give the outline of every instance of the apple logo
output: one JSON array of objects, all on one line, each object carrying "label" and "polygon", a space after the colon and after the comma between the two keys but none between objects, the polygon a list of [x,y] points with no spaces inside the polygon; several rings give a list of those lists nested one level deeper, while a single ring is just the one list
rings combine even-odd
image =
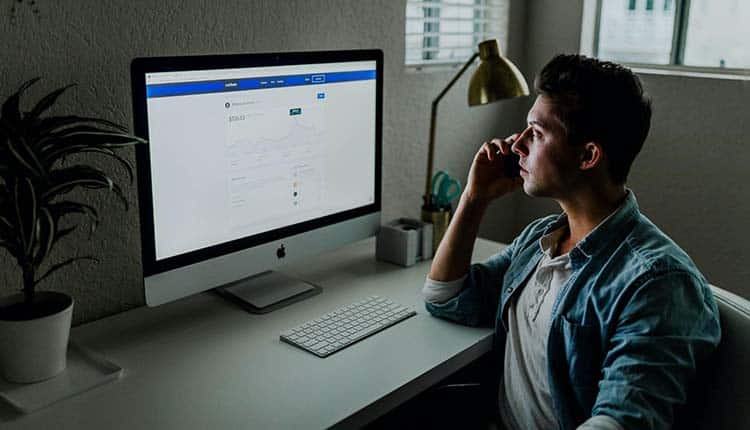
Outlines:
[{"label": "apple logo", "polygon": [[277,249],[276,254],[278,259],[279,258],[280,259],[285,257],[286,255],[286,251],[283,244]]}]

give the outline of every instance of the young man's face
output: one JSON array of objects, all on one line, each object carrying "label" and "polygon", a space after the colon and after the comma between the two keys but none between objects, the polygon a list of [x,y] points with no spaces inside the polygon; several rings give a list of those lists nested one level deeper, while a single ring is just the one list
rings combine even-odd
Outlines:
[{"label": "young man's face", "polygon": [[564,127],[558,116],[551,100],[544,96],[538,96],[527,117],[527,127],[512,146],[512,151],[520,156],[521,175],[524,181],[523,186],[525,193],[531,196],[556,198],[568,195],[575,187],[576,181],[579,176],[579,164],[580,160],[577,148],[568,143]]}]

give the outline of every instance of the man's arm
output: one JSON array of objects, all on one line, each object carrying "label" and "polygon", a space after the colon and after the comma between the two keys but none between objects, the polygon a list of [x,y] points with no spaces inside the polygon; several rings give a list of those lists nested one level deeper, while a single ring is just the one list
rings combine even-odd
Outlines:
[{"label": "man's arm", "polygon": [[468,273],[474,243],[478,233],[479,225],[489,203],[493,200],[518,188],[523,183],[521,178],[509,178],[505,175],[502,158],[510,154],[510,145],[519,136],[515,134],[504,140],[496,139],[484,143],[475,156],[469,174],[466,187],[460,199],[458,206],[434,257],[429,274],[430,279],[438,281],[452,281],[460,278]]},{"label": "man's arm", "polygon": [[429,278],[436,281],[452,281],[460,278],[468,273],[474,243],[477,237],[479,225],[489,202],[479,201],[469,199],[466,193],[463,193],[453,217],[433,259],[429,274]]},{"label": "man's arm", "polygon": [[675,406],[686,402],[688,382],[694,377],[697,364],[705,360],[718,344],[720,337],[720,329],[717,306],[707,285],[691,274],[680,272],[670,272],[644,281],[635,290],[624,306],[617,326],[608,343],[597,398],[591,415],[606,415],[615,419],[625,428],[651,429],[671,428]]},{"label": "man's arm", "polygon": [[518,136],[514,135],[504,141],[496,139],[491,142],[485,142],[475,156],[463,194],[453,218],[440,244],[432,263],[430,272],[423,291],[426,301],[426,308],[432,315],[468,325],[474,326],[484,324],[491,320],[497,306],[499,290],[504,272],[510,263],[511,245],[483,263],[471,266],[470,261],[480,222],[488,205],[492,200],[517,188],[523,181],[519,178],[506,178],[503,169],[502,154],[510,155],[510,143]]}]

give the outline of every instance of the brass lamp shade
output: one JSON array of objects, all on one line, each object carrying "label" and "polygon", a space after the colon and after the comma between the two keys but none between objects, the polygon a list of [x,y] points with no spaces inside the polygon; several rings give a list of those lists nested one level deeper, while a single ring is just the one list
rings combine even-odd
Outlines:
[{"label": "brass lamp shade", "polygon": [[500,54],[499,44],[497,40],[493,39],[484,41],[479,44],[479,55],[481,62],[471,77],[468,90],[468,106],[482,105],[505,99],[529,95],[529,90],[526,80],[516,66]]}]

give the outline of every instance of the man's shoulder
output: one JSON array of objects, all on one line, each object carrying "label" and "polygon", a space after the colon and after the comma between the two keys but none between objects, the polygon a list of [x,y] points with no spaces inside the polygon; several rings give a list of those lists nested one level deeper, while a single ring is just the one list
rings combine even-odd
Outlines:
[{"label": "man's shoulder", "polygon": [[639,214],[633,228],[626,236],[623,242],[635,265],[637,265],[644,271],[650,272],[654,276],[668,273],[681,272],[703,279],[702,275],[694,262],[685,250],[681,248],[678,244],[655,224],[643,214]]}]

